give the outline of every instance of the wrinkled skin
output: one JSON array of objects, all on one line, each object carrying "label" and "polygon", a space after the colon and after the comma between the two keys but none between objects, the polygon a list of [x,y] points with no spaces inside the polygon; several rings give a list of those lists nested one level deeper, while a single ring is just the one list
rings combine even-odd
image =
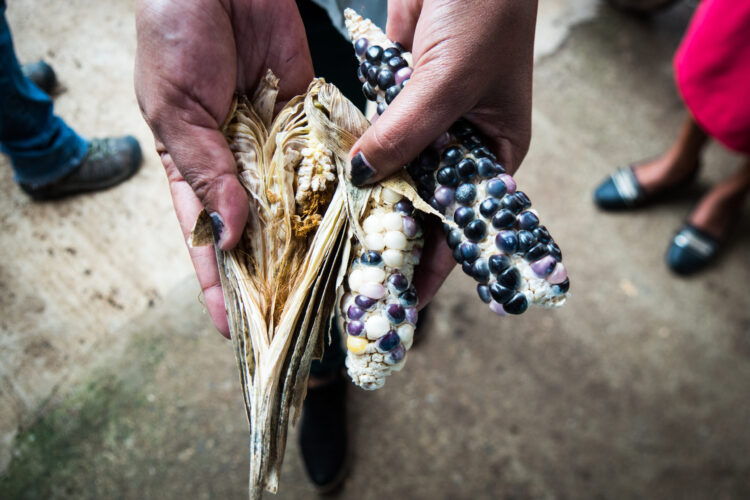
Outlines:
[{"label": "wrinkled skin", "polygon": [[[186,238],[201,208],[221,215],[224,225],[219,246],[226,251],[238,243],[247,215],[246,194],[236,178],[234,160],[219,129],[227,116],[234,91],[250,93],[268,67],[280,78],[279,104],[304,91],[314,75],[303,25],[293,0],[139,0],[137,14],[138,46],[135,73],[136,94],[144,116],[154,134],[157,148],[166,170],[177,215]],[[371,180],[379,180],[403,166],[463,115],[492,141],[491,147],[510,172],[514,172],[527,152],[530,136],[531,82],[536,0],[506,0],[461,2],[445,0],[389,0],[388,36],[414,51],[415,71],[408,85],[354,147],[351,153],[362,152],[379,173]],[[424,255],[415,279],[422,307],[429,302],[455,264],[437,223],[428,226]],[[219,331],[228,336],[228,327],[213,248],[189,249],[209,312]]]}]

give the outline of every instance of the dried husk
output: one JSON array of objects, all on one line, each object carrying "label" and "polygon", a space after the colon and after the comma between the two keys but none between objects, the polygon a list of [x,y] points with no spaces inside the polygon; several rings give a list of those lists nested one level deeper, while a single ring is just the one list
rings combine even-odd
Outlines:
[{"label": "dried husk", "polygon": [[[322,354],[324,333],[328,330],[336,298],[336,289],[343,279],[349,258],[351,232],[346,211],[361,211],[371,190],[355,188],[343,180],[349,149],[369,125],[366,119],[334,86],[317,79],[311,83],[305,95],[295,97],[272,119],[278,80],[269,72],[260,84],[252,100],[244,96],[237,96],[224,132],[237,163],[239,179],[247,191],[250,214],[242,239],[235,249],[225,252],[215,247],[225,301],[250,427],[250,499],[260,498],[263,489],[276,493],[284,452],[289,418],[296,422],[304,398],[311,361]],[[300,182],[299,166],[310,144],[323,144],[331,156],[336,178],[322,190],[305,194],[303,204],[294,198]],[[194,245],[212,243],[208,215],[201,213],[190,241]]]}]

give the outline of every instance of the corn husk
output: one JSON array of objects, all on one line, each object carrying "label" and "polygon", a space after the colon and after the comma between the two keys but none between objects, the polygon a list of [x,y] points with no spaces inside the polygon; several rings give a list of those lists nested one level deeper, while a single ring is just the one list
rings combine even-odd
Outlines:
[{"label": "corn husk", "polygon": [[[348,189],[343,175],[349,149],[369,125],[366,119],[334,86],[317,79],[311,83],[305,95],[295,97],[273,118],[278,81],[269,71],[252,99],[238,95],[224,132],[237,163],[239,179],[247,191],[250,214],[241,242],[231,251],[216,251],[233,344],[237,360],[250,429],[250,499],[260,499],[263,489],[276,493],[284,453],[289,420],[296,422],[305,395],[310,363],[321,355],[335,302],[337,284],[341,283],[348,263],[352,230],[348,223],[347,210],[356,211],[366,200],[370,190]],[[193,245],[212,244],[208,215],[201,213],[190,240]],[[333,175],[323,173],[329,162],[333,167]]]}]

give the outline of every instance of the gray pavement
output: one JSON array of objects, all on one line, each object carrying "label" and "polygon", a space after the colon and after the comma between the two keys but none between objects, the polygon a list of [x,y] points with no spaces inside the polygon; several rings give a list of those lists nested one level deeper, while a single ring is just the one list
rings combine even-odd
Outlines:
[{"label": "gray pavement", "polygon": [[[690,280],[672,277],[662,262],[667,243],[699,194],[631,214],[613,215],[597,212],[590,202],[592,188],[617,165],[655,154],[667,145],[685,115],[671,78],[671,57],[691,12],[685,4],[647,20],[637,20],[603,7],[570,31],[549,32],[556,23],[542,13],[540,36],[549,46],[538,58],[535,76],[534,134],[530,154],[517,177],[562,247],[572,280],[572,299],[559,311],[531,311],[521,317],[497,319],[476,299],[473,285],[458,271],[453,273],[431,307],[424,340],[411,351],[405,370],[392,376],[382,391],[366,392],[350,386],[352,468],[339,499],[641,498],[750,498],[750,401],[750,327],[747,211],[723,258],[710,271]],[[197,298],[199,292],[164,201],[165,188],[148,188],[158,181],[158,161],[152,156],[134,183],[159,210],[145,222],[132,192],[113,192],[85,202],[102,208],[116,201],[124,203],[131,222],[115,224],[114,242],[127,243],[121,232],[133,226],[151,254],[149,265],[140,267],[135,257],[124,270],[116,259],[107,265],[71,259],[68,266],[48,265],[41,274],[11,261],[18,258],[3,235],[0,289],[4,339],[0,343],[0,397],[16,403],[0,408],[0,426],[9,463],[0,482],[0,498],[245,498],[247,491],[247,429],[231,346],[213,330]],[[10,317],[50,276],[72,280],[72,290],[91,294],[121,279],[118,291],[94,309],[84,299],[63,309],[50,304],[45,309],[65,327],[35,327],[44,310]],[[291,431],[278,499],[313,498]],[[27,204],[5,175],[1,216],[24,228],[42,210]],[[739,158],[712,146],[700,179],[703,189],[734,170]],[[92,233],[74,233],[80,259],[98,257],[102,245],[89,249]],[[69,267],[104,268],[99,282],[85,286]],[[71,202],[67,219],[48,207],[42,215],[82,225],[88,209],[77,215]],[[29,26],[32,2],[18,2],[14,15]],[[144,257],[145,249],[133,244],[114,253]],[[31,259],[41,266],[48,243]],[[145,283],[157,292],[146,300]],[[93,13],[106,19],[106,11],[94,7]],[[543,0],[543,9],[562,3]],[[123,16],[133,7],[122,3]],[[87,347],[72,348],[83,338]],[[83,9],[80,0],[69,9]],[[33,333],[35,344],[23,340]]]}]

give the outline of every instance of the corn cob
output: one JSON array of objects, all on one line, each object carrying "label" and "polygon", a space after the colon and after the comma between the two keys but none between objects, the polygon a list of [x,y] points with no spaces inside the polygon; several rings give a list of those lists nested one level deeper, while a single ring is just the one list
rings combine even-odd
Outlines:
[{"label": "corn cob", "polygon": [[388,374],[403,368],[406,352],[411,346],[418,315],[417,311],[418,299],[416,290],[412,283],[414,267],[418,264],[422,249],[422,231],[412,201],[387,187],[376,187],[369,198],[362,226],[364,234],[362,240],[354,244],[345,293],[340,302],[347,336],[347,349],[346,366],[353,381],[362,388],[372,390],[382,387]]},{"label": "corn cob", "polygon": [[[447,241],[463,271],[477,281],[477,294],[498,315],[524,313],[530,304],[549,307],[562,305],[567,297],[569,282],[560,249],[544,226],[539,224],[539,217],[525,193],[518,191],[516,183],[486,146],[480,134],[465,120],[460,120],[408,165],[407,170],[417,185],[419,195],[443,216]],[[412,73],[412,56],[400,44],[392,42],[370,21],[347,9],[345,13],[347,27],[360,63],[358,74],[366,98],[377,103],[378,114],[382,114],[408,81]]]}]

